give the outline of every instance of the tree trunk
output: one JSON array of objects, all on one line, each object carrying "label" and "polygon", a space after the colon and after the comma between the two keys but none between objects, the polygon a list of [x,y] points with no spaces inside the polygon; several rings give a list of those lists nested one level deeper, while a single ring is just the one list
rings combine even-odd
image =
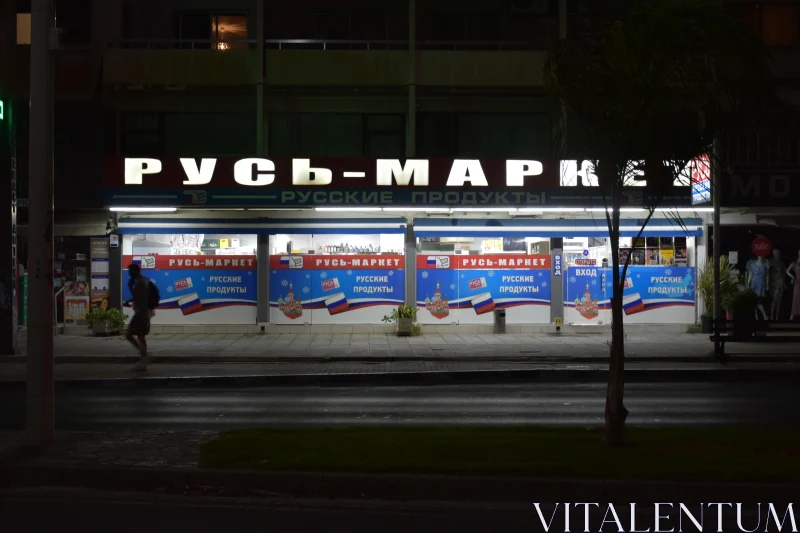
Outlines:
[{"label": "tree trunk", "polygon": [[612,336],[609,365],[609,377],[607,389],[605,412],[605,429],[604,440],[607,445],[616,446],[624,443],[625,425],[628,412],[624,405],[624,338],[623,315],[623,280],[620,275],[619,243],[620,229],[619,211],[620,199],[615,186],[610,192],[612,212],[609,218],[609,232],[611,243],[612,284],[613,290],[611,302],[612,314]]}]

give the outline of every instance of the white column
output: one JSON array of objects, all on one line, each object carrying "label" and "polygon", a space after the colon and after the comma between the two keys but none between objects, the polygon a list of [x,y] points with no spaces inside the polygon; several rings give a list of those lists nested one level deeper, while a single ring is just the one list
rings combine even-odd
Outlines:
[{"label": "white column", "polygon": [[53,371],[54,304],[53,281],[53,82],[53,52],[51,48],[54,21],[52,0],[33,0],[31,30],[30,136],[29,191],[29,289],[26,405],[26,436],[28,445],[41,448],[50,444],[54,438],[53,395],[54,380]]}]

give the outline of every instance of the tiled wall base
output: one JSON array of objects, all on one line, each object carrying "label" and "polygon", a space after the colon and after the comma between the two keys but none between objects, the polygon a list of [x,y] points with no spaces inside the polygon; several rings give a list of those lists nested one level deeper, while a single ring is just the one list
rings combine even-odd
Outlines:
[{"label": "tiled wall base", "polygon": [[[203,325],[151,325],[151,335],[174,334],[278,334],[284,333],[305,334],[392,334],[395,330],[394,325],[279,325],[262,324],[258,325],[223,326]],[[494,328],[490,325],[421,325],[421,334],[492,334]],[[625,326],[625,333],[685,333],[694,325],[680,325],[672,324],[666,325],[654,324],[648,325],[636,324]],[[541,325],[508,325],[505,332],[512,334],[556,333],[556,326],[543,324]],[[610,334],[610,325],[594,326],[561,326],[561,334]],[[58,334],[73,335],[93,335],[92,331],[85,326],[61,326]]]},{"label": "tiled wall base", "polygon": [[[394,333],[394,326],[378,325],[371,326],[367,325],[311,325],[307,326],[299,325],[270,325],[265,328],[265,333],[304,333],[309,334],[322,333],[345,334],[389,334]],[[493,325],[421,325],[421,334],[493,334]],[[625,333],[686,333],[692,325],[643,325],[625,325]],[[556,333],[556,326],[543,324],[541,325],[509,325],[505,328],[507,333]],[[611,329],[610,324],[601,326],[562,326],[560,332],[567,334],[593,334],[610,333]]]}]

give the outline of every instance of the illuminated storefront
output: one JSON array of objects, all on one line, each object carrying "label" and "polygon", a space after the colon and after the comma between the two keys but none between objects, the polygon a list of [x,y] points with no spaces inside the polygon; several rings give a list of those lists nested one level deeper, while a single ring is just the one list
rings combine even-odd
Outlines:
[{"label": "illuminated storefront", "polygon": [[[418,322],[430,325],[491,325],[494,309],[506,309],[508,324],[550,324],[559,317],[567,324],[608,324],[610,245],[602,205],[602,197],[579,162],[557,162],[489,160],[263,159],[111,159],[106,163],[106,204],[118,213],[118,231],[122,236],[121,271],[131,262],[141,264],[161,288],[162,302],[153,324],[292,326],[379,325],[392,308],[403,303],[418,306]],[[632,260],[626,287],[626,321],[636,323],[687,324],[695,322],[694,268],[695,238],[702,235],[702,220],[685,217],[681,223],[657,213],[637,242],[632,242],[642,223],[632,212],[648,201],[646,186],[630,187],[619,252]],[[675,208],[690,209],[692,195],[689,185],[677,186],[666,202]],[[121,275],[116,284],[123,300],[129,296]],[[138,213],[157,208],[170,214]]]}]

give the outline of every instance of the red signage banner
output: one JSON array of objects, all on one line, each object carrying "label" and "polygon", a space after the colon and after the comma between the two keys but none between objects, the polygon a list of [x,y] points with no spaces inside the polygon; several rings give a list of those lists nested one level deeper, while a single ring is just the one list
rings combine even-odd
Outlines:
[{"label": "red signage banner", "polygon": [[123,260],[123,269],[132,264],[139,264],[143,272],[150,269],[161,270],[257,270],[257,260],[255,256],[184,256],[162,255],[124,255]]},{"label": "red signage banner", "polygon": [[485,255],[417,255],[417,270],[456,269],[460,270],[511,269],[550,269],[550,256],[545,254],[524,255],[520,254],[489,254]]},{"label": "red signage banner", "polygon": [[405,257],[400,255],[283,255],[270,257],[270,270],[289,270],[293,269],[304,270],[379,270],[386,269],[401,270],[405,268]]}]

